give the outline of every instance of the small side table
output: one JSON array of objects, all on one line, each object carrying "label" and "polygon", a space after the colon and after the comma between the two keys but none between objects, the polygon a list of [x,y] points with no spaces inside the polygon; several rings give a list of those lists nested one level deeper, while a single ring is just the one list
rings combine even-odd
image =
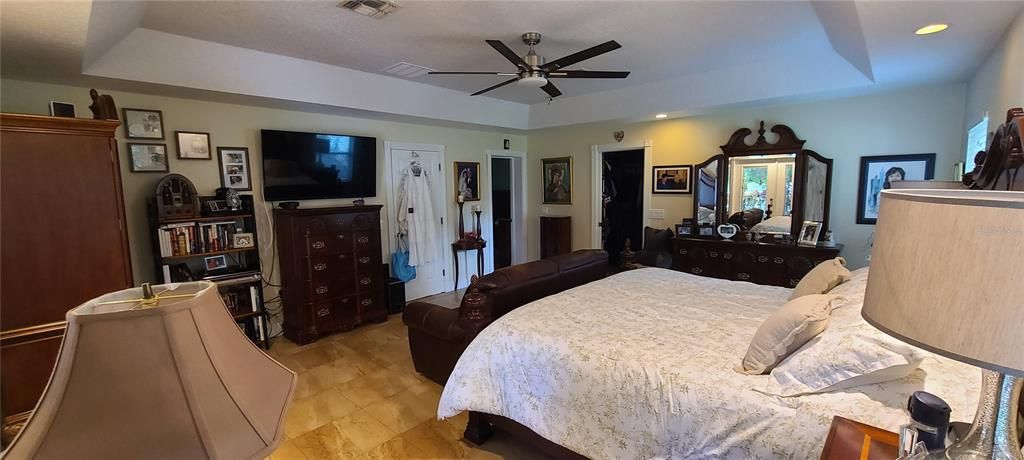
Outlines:
[{"label": "small side table", "polygon": [[897,434],[889,431],[837,416],[834,416],[820,459],[825,460],[857,460],[861,459],[878,460],[892,460],[897,458],[899,438]]},{"label": "small side table", "polygon": [[484,254],[483,250],[486,246],[486,241],[482,239],[476,239],[474,240],[458,240],[452,243],[452,249],[455,280],[455,290],[458,291],[459,277],[459,267],[458,252],[473,250],[477,251],[477,275],[482,277],[484,264]]}]

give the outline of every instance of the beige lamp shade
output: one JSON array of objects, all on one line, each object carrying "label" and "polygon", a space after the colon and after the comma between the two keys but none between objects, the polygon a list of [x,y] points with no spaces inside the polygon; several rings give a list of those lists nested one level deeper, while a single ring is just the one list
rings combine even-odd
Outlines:
[{"label": "beige lamp shade", "polygon": [[1009,375],[1024,376],[1024,217],[1024,192],[1004,192],[969,190],[887,190],[882,192],[864,304],[862,315],[868,322],[887,333],[921,348],[961,361]]},{"label": "beige lamp shade", "polygon": [[105,304],[114,301],[142,298],[142,289],[131,289],[104,295],[67,312],[68,324],[54,372],[34,412],[8,450],[5,459],[261,459],[271,453],[281,439],[283,419],[296,383],[295,374],[264,354],[240,330],[227,311],[215,285],[205,282],[157,286],[153,288],[162,298],[157,306],[136,309],[137,302]]}]

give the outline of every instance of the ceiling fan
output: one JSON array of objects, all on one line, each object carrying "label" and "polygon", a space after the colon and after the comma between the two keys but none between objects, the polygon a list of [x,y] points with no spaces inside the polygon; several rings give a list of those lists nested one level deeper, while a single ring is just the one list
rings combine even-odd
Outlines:
[{"label": "ceiling fan", "polygon": [[548,80],[555,78],[626,78],[630,72],[620,71],[562,70],[566,67],[617,49],[622,47],[616,41],[612,40],[552,61],[542,63],[541,57],[536,54],[534,48],[541,40],[541,34],[537,32],[526,32],[521,37],[523,42],[529,46],[529,52],[521,58],[500,40],[486,40],[487,43],[517,67],[517,72],[479,72],[475,71],[459,72],[431,71],[430,75],[479,75],[512,76],[516,77],[471,94],[471,96],[480,95],[512,83],[517,83],[523,86],[539,87],[553,99],[563,94]]}]

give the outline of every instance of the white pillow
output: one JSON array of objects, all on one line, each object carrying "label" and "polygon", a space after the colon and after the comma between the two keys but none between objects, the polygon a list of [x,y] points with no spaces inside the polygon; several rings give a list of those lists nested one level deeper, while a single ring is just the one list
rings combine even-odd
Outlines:
[{"label": "white pillow", "polygon": [[830,327],[772,370],[768,383],[761,391],[767,394],[787,397],[838,390],[855,386],[866,385],[902,378],[912,373],[926,356],[926,352],[885,334],[864,321],[860,316],[861,302],[833,310]]},{"label": "white pillow", "polygon": [[820,263],[809,271],[800,281],[795,287],[788,300],[792,300],[805,295],[818,294],[826,294],[851,278],[851,272],[845,267],[846,263],[845,259],[841,257],[836,258]]},{"label": "white pillow", "polygon": [[740,365],[735,368],[737,372],[754,375],[767,373],[793,352],[826,329],[832,309],[833,297],[826,295],[807,295],[790,301],[771,314],[757,329]]}]

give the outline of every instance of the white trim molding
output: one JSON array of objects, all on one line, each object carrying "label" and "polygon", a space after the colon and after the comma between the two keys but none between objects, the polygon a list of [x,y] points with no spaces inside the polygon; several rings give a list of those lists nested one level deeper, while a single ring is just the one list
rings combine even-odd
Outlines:
[{"label": "white trim molding", "polygon": [[652,192],[651,172],[653,165],[653,158],[652,154],[653,142],[648,139],[639,144],[608,144],[591,146],[592,160],[592,169],[591,216],[589,225],[591,234],[591,248],[602,249],[601,231],[600,227],[603,196],[603,153],[644,150],[643,205],[643,222],[645,226],[649,224],[649,213],[651,204]]}]

